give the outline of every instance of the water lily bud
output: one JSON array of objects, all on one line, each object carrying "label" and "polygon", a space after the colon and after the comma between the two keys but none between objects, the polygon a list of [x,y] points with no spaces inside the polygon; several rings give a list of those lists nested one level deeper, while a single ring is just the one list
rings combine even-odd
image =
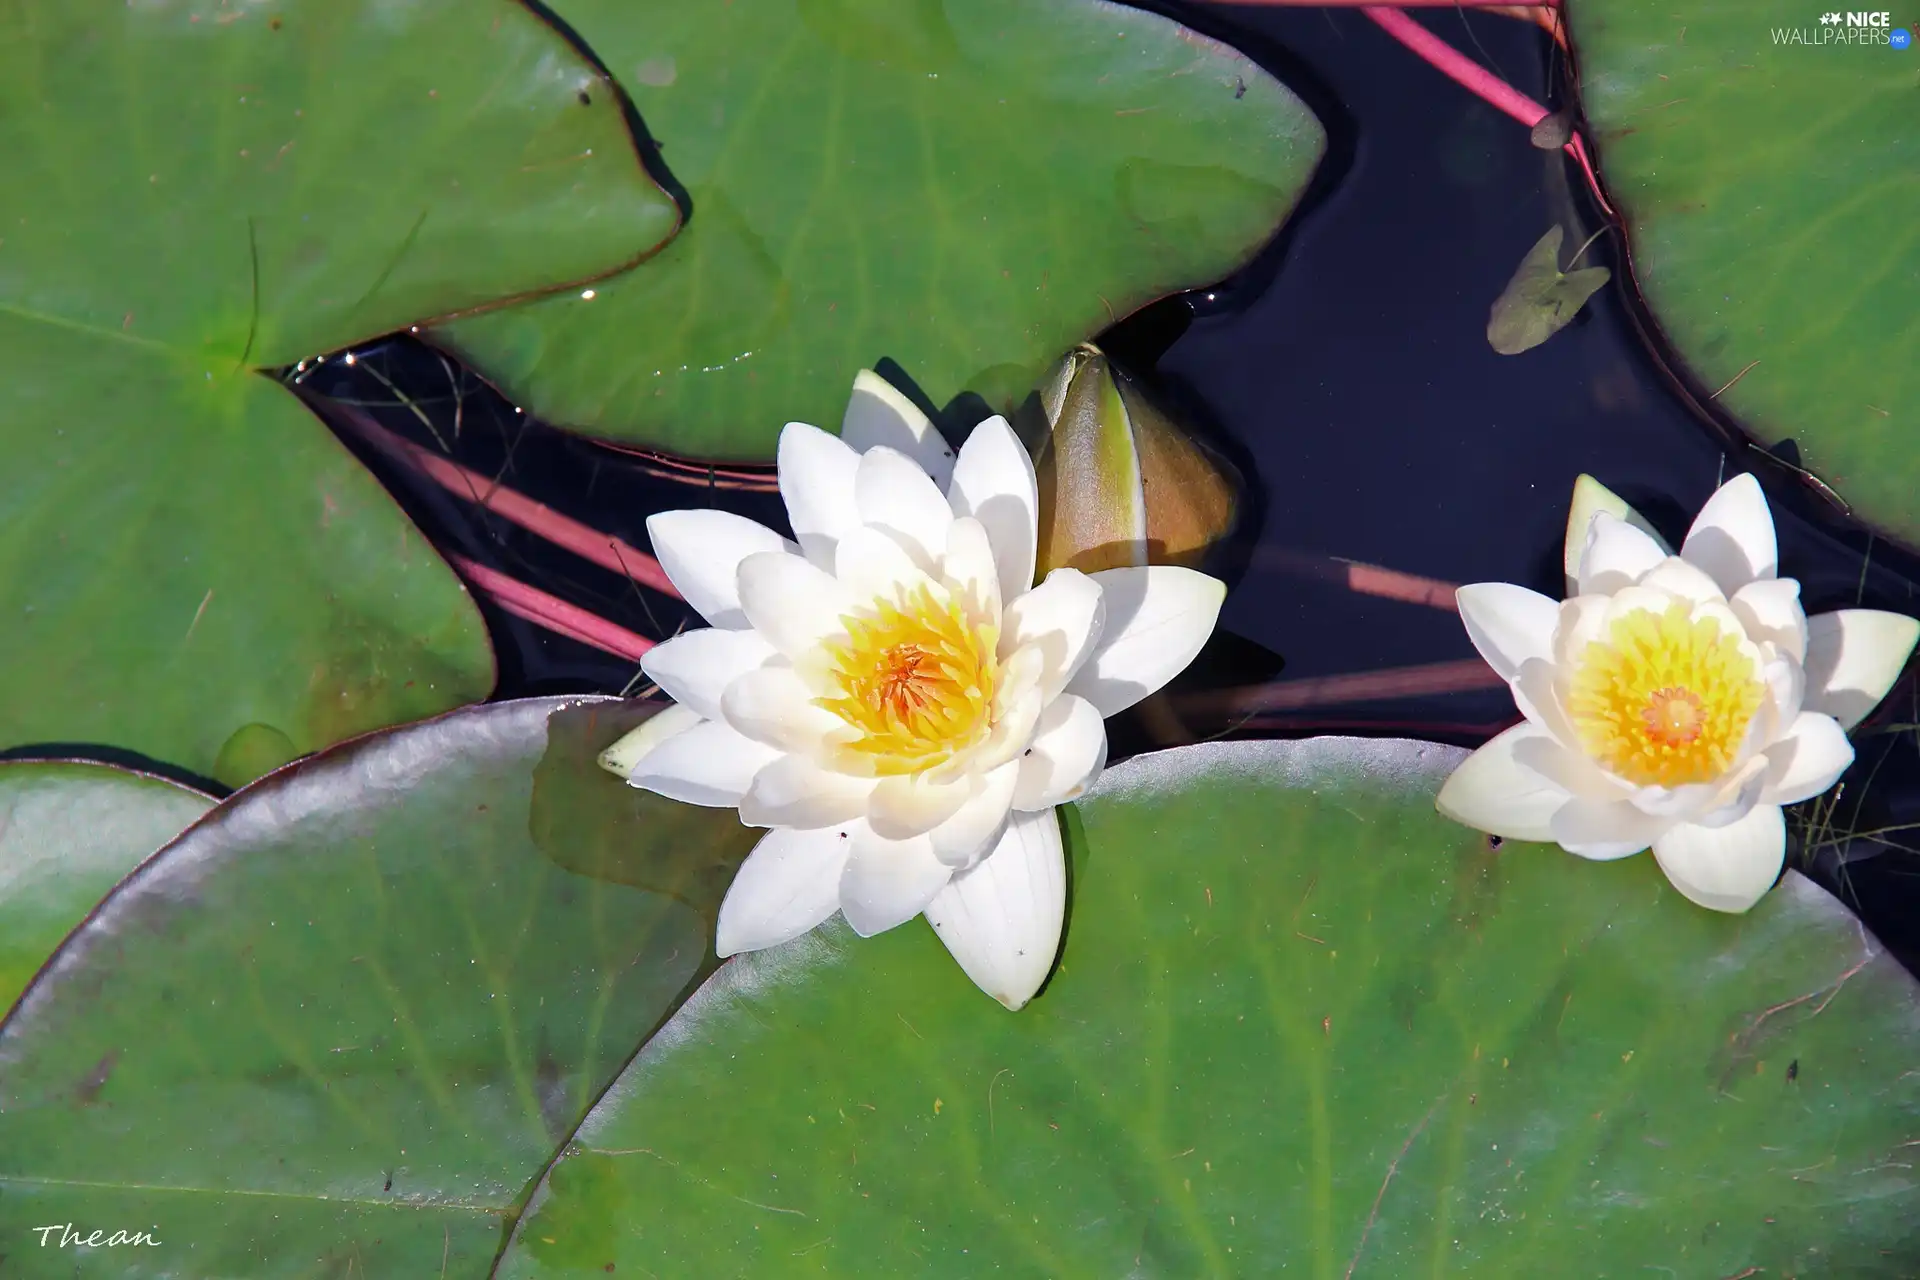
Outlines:
[{"label": "water lily bud", "polygon": [[1243,482],[1236,467],[1161,412],[1098,348],[1085,343],[1067,355],[1049,375],[1029,406],[1021,435],[1035,459],[1039,490],[1038,576],[1064,566],[1087,572],[1152,564],[1197,567],[1209,550],[1233,531]]},{"label": "water lily bud", "polygon": [[1650,536],[1663,552],[1671,555],[1671,549],[1648,521],[1627,502],[1591,476],[1583,473],[1576,478],[1565,539],[1564,563],[1568,597],[1578,594],[1577,583],[1581,559],[1594,518],[1603,512],[1625,521]]}]

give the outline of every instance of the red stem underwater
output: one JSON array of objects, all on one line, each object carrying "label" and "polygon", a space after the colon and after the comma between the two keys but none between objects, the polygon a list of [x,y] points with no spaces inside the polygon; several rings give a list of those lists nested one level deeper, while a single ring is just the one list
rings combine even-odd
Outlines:
[{"label": "red stem underwater", "polygon": [[[1396,6],[1365,5],[1361,10],[1367,17],[1431,65],[1491,105],[1531,129],[1550,113],[1545,108],[1450,46]],[[1606,199],[1582,137],[1576,133],[1562,148],[1580,164],[1597,202],[1609,217],[1617,217]]]},{"label": "red stem underwater", "polygon": [[584,559],[675,599],[681,598],[654,557],[611,535],[595,530],[477,472],[472,471],[390,431],[365,414],[347,405],[330,406],[370,443],[429,478],[455,496],[475,504]]},{"label": "red stem underwater", "polygon": [[449,554],[448,559],[470,582],[507,612],[543,628],[618,657],[636,662],[657,643],[601,618],[588,611],[464,557]]}]

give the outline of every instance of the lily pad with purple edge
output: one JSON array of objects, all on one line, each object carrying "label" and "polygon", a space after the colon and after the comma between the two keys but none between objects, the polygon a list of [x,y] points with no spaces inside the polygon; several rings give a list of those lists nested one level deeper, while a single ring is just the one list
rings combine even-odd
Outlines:
[{"label": "lily pad with purple edge", "polygon": [[[674,824],[646,824],[621,802],[637,795],[591,763],[631,717],[598,724],[597,712],[624,710],[616,700],[543,698],[476,707],[336,746],[235,793],[123,881],[60,948],[0,1028],[0,1235],[12,1264],[72,1266],[82,1255],[36,1244],[31,1232],[48,1223],[147,1232],[162,1243],[97,1252],[95,1262],[120,1277],[486,1277],[526,1194],[595,1098],[712,963],[712,914],[697,907],[708,865],[739,825],[730,813],[687,809]],[[599,864],[618,839],[627,858],[654,866],[641,889]],[[535,815],[567,812],[565,825]]]},{"label": "lily pad with purple edge", "polygon": [[1116,765],[1068,816],[1072,893],[1064,952],[1049,986],[1017,1015],[980,996],[921,924],[862,941],[835,923],[780,949],[728,961],[669,1021],[590,1115],[531,1203],[498,1272],[515,1280],[613,1275],[1034,1276],[1545,1276],[1638,1277],[1823,1276],[1902,1280],[1920,1270],[1920,1180],[1901,1148],[1920,1134],[1920,1030],[1915,983],[1833,899],[1794,875],[1745,917],[1698,910],[1672,890],[1648,857],[1592,864],[1546,846],[1491,842],[1433,812],[1433,793],[1464,752],[1427,743],[1319,739],[1191,746]]},{"label": "lily pad with purple edge", "polygon": [[214,805],[214,799],[160,778],[102,764],[79,762],[12,761],[0,763],[0,1014],[6,1011],[60,943],[120,880]]},{"label": "lily pad with purple edge", "polygon": [[554,5],[625,87],[692,202],[689,223],[668,247],[625,274],[577,292],[441,326],[431,331],[534,414],[589,434],[703,458],[771,460],[782,424],[797,419],[832,429],[841,421],[849,372],[891,358],[938,404],[969,390],[1007,412],[1062,352],[1154,298],[1226,278],[1277,233],[1325,150],[1324,128],[1298,97],[1249,58],[1160,15],[1099,0],[742,0],[703,6],[672,0],[561,0]]}]

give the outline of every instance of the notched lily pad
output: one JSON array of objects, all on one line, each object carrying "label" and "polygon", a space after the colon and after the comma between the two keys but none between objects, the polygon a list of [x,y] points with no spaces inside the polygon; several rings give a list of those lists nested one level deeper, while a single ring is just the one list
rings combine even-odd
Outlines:
[{"label": "notched lily pad", "polygon": [[[1559,265],[1559,251],[1563,236],[1562,228],[1556,224],[1535,244],[1492,307],[1487,330],[1488,339],[1495,352],[1512,356],[1536,347],[1571,322],[1585,302],[1611,278],[1610,269],[1596,266],[1563,272]],[[1586,246],[1573,255],[1576,262]]]},{"label": "notched lily pad", "polygon": [[[548,754],[548,716],[580,700],[536,699],[475,707],[329,749],[238,792],[122,882],[57,952],[0,1030],[0,1240],[16,1260],[43,1258],[28,1232],[48,1222],[149,1225],[170,1250],[140,1259],[156,1270],[112,1273],[310,1280],[315,1276],[484,1277],[524,1194],[591,1103],[704,968],[711,923],[671,896],[567,872],[529,836],[536,770],[549,794],[583,797],[621,788],[584,754]],[[596,822],[620,815],[582,803],[569,835],[588,844],[630,839],[636,860],[670,837],[663,829],[600,831]],[[152,826],[129,842],[151,848]]]},{"label": "notched lily pad", "polygon": [[972,390],[1003,411],[1037,382],[1051,358],[1145,302],[1227,276],[1271,237],[1301,194],[1324,148],[1324,129],[1295,95],[1245,56],[1160,16],[1100,0],[741,0],[706,6],[678,0],[568,0],[558,8],[624,82],[694,206],[688,225],[663,251],[583,297],[576,291],[431,330],[542,419],[598,435],[708,459],[770,459],[785,421],[839,422],[849,373],[889,357],[912,370],[936,404]]},{"label": "notched lily pad", "polygon": [[243,4],[14,1],[0,6],[0,228],[0,614],[7,628],[0,682],[0,747],[61,741],[108,744],[234,784],[331,742],[485,697],[495,673],[482,619],[459,582],[377,484],[288,388],[257,372],[408,325],[617,270],[672,236],[678,208],[645,174],[612,87],[542,19],[514,0],[268,0]]}]

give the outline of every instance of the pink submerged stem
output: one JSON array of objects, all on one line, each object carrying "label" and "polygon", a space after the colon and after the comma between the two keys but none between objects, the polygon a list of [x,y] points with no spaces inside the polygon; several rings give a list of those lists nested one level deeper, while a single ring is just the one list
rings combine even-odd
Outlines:
[{"label": "pink submerged stem", "polygon": [[1229,716],[1378,701],[1417,696],[1431,696],[1505,686],[1506,681],[1479,658],[1371,671],[1277,681],[1260,685],[1195,694],[1182,700],[1182,708]]},{"label": "pink submerged stem", "polygon": [[[1453,48],[1396,6],[1368,5],[1360,6],[1363,14],[1425,61],[1491,105],[1531,129],[1549,114],[1547,109]],[[1576,133],[1562,148],[1579,163],[1600,206],[1610,218],[1616,216],[1603,191],[1583,138]]]},{"label": "pink submerged stem", "polygon": [[337,406],[337,412],[362,436],[386,453],[416,470],[457,497],[473,503],[582,558],[645,586],[674,598],[681,598],[656,559],[612,535],[593,529],[486,476],[462,466],[382,427],[372,417],[348,406]]},{"label": "pink submerged stem", "polygon": [[1456,598],[1457,584],[1344,558],[1263,546],[1253,553],[1257,564],[1273,566],[1281,571],[1338,585],[1356,593],[1457,612]]},{"label": "pink submerged stem", "polygon": [[558,634],[621,658],[637,662],[656,642],[620,627],[581,608],[465,557],[449,555],[450,562],[476,587],[508,613]]}]

